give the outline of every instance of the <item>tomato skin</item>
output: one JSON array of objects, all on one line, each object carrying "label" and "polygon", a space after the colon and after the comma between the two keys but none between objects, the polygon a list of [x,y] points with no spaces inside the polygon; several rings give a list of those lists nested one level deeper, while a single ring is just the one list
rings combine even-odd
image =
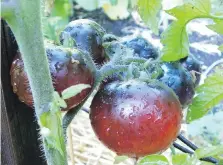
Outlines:
[{"label": "tomato skin", "polygon": [[14,58],[13,62],[11,66],[10,72],[11,78],[11,84],[13,88],[13,92],[16,93],[20,101],[24,102],[27,105],[31,107],[33,107],[33,99],[31,89],[29,85],[29,83],[27,75],[24,69],[24,64],[21,58],[21,56],[19,52],[18,52]]},{"label": "tomato skin", "polygon": [[82,50],[89,52],[93,59],[97,64],[103,64],[103,63],[106,59],[104,50],[102,46],[102,38],[105,33],[105,31],[100,25],[95,22],[91,20],[85,19],[78,19],[80,20],[75,20],[69,23],[62,32],[60,36],[60,41],[63,45],[65,37],[65,33],[72,37],[75,41],[75,43],[74,47],[76,47]]},{"label": "tomato skin", "polygon": [[156,59],[158,56],[158,52],[154,46],[145,39],[141,37],[135,37],[137,38],[130,39],[122,43],[129,48],[133,49],[135,54],[135,56],[147,59],[151,59],[149,58]]},{"label": "tomato skin", "polygon": [[[52,77],[53,85],[56,91],[60,93],[65,89],[73,85],[81,83],[88,84],[92,86],[94,81],[94,78],[91,72],[79,55],[80,51],[77,51],[71,55],[69,55],[65,52],[59,49],[51,48],[46,49],[47,55],[49,62],[50,72]],[[17,54],[15,58],[11,67],[11,85],[12,83],[14,93],[16,93],[21,101],[28,105],[28,106],[33,107],[33,99],[32,94],[26,72],[24,70],[24,65],[20,54]],[[68,110],[76,106],[83,100],[87,97],[91,90],[91,88],[87,88],[77,95],[71,98],[65,100],[67,104],[67,108],[62,110]]]},{"label": "tomato skin", "polygon": [[163,71],[163,75],[159,78],[157,79],[168,86],[173,89],[173,90],[176,94],[177,95],[182,106],[184,107],[191,103],[192,101],[192,99],[195,93],[195,85],[193,81],[192,76],[187,70],[183,68],[179,62],[163,62],[161,65],[161,67]]},{"label": "tomato skin", "polygon": [[189,72],[194,71],[195,71],[195,78],[196,76],[195,86],[199,86],[198,85],[200,81],[200,78],[201,74],[199,74],[203,71],[201,69],[201,65],[199,61],[191,54],[189,56],[185,58],[180,60],[181,63],[183,67],[187,69]]},{"label": "tomato skin", "polygon": [[105,85],[103,89],[99,90],[93,100],[91,105],[90,118],[92,127],[95,133],[101,142],[119,155],[126,155],[132,157],[139,157],[163,151],[168,147],[177,136],[180,129],[182,115],[181,110],[182,112],[181,106],[176,96],[172,90],[158,82],[154,83],[148,83],[137,80],[130,80],[125,82],[113,82]]}]

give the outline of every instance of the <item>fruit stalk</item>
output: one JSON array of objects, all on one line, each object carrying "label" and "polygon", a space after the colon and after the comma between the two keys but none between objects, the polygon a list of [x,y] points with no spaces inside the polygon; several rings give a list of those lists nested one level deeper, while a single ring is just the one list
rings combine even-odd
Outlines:
[{"label": "fruit stalk", "polygon": [[[94,84],[94,85],[91,92],[89,93],[88,97],[84,100],[79,105],[67,112],[65,116],[63,118],[63,123],[64,135],[66,138],[66,132],[67,128],[77,113],[83,106],[84,104],[91,95],[94,90],[97,89],[97,88],[104,79],[118,72],[125,71],[127,70],[127,66],[125,65],[118,65],[114,66],[110,64],[112,63],[110,62],[106,64],[99,70],[95,70],[94,68],[96,68],[94,63],[90,62],[92,63],[88,65],[93,67],[90,68],[93,69],[94,77],[95,77]],[[85,59],[90,61],[92,60],[89,54],[85,54]]]},{"label": "fruit stalk", "polygon": [[[2,8],[2,17],[6,20],[10,27],[17,41],[19,48],[21,52],[25,70],[26,70],[32,93],[33,94],[35,111],[38,122],[40,124],[41,138],[43,141],[43,148],[47,161],[48,165],[65,165],[67,164],[65,143],[62,135],[61,118],[61,113],[57,111],[50,111],[51,104],[54,104],[54,90],[50,74],[47,57],[46,57],[41,26],[42,26],[41,19],[41,1],[39,0],[32,1],[28,0],[13,0],[1,2]],[[54,146],[54,143],[49,142],[56,141],[57,146]],[[44,123],[43,121],[49,121]]]}]

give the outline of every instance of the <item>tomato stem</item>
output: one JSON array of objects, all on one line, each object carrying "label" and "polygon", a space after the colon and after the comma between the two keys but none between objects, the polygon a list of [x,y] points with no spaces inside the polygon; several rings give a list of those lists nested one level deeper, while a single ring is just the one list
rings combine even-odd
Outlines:
[{"label": "tomato stem", "polygon": [[40,126],[40,135],[43,142],[42,146],[47,160],[48,165],[67,165],[66,149],[64,141],[62,128],[61,125],[61,115],[60,111],[50,111],[50,107],[54,102],[54,90],[51,77],[47,58],[44,46],[43,37],[41,26],[42,26],[41,17],[41,0],[15,0],[17,1],[1,2],[2,7],[4,8],[2,12],[4,12],[3,17],[9,25],[15,37],[18,44],[20,50],[31,89],[34,101],[35,112],[38,122]]},{"label": "tomato stem", "polygon": [[[90,93],[87,98],[80,103],[79,105],[72,109],[67,112],[63,118],[63,124],[64,136],[66,139],[66,133],[67,128],[75,116],[78,112],[83,106],[84,104],[87,100],[92,94],[95,89],[98,89],[98,87],[101,83],[103,80],[109,76],[113,75],[115,73],[125,71],[129,68],[128,67],[127,65],[113,65],[109,62],[110,63],[105,64],[101,69],[94,72],[94,78],[95,76],[94,85],[91,92]],[[90,56],[89,58],[91,58]]]},{"label": "tomato stem", "polygon": [[187,139],[181,134],[180,135],[179,134],[177,138],[189,147],[195,151],[198,147],[191,142]]}]

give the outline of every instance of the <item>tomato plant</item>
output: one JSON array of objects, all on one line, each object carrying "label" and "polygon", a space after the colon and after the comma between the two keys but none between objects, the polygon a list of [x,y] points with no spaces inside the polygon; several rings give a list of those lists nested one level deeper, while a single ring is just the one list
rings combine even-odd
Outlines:
[{"label": "tomato plant", "polygon": [[[205,148],[199,148],[179,134],[180,127],[182,120],[182,106],[186,112],[186,122],[191,122],[202,117],[213,107],[223,100],[223,81],[222,68],[213,69],[223,61],[221,60],[202,74],[200,65],[190,53],[188,36],[186,27],[189,22],[198,18],[210,18],[214,23],[206,27],[222,35],[223,13],[216,7],[215,2],[208,0],[195,0],[187,1],[180,5],[164,11],[175,18],[165,31],[160,34],[160,16],[162,11],[162,0],[124,0],[110,1],[94,7],[102,6],[104,10],[111,19],[117,19],[120,15],[113,11],[121,11],[121,19],[129,16],[128,7],[132,10],[136,8],[145,24],[157,35],[161,37],[162,48],[158,50],[154,49],[146,40],[139,38],[124,42],[117,37],[109,34],[96,22],[85,19],[76,20],[68,23],[69,9],[68,1],[56,1],[49,9],[51,16],[59,16],[62,21],[59,27],[55,27],[50,22],[42,24],[43,13],[40,0],[13,0],[1,2],[2,8],[2,16],[7,22],[11,28],[18,44],[21,57],[16,57],[11,69],[12,85],[21,100],[30,105],[34,105],[37,120],[40,127],[40,133],[47,162],[50,165],[68,165],[65,145],[66,129],[74,117],[90,96],[94,97],[91,106],[90,117],[95,133],[104,144],[120,155],[126,155],[130,157],[144,157],[139,159],[138,164],[169,164],[168,159],[162,155],[157,155],[171,145],[188,154],[177,154],[172,156],[172,163],[177,165],[183,162],[187,164],[201,163],[200,160],[221,164],[222,145]],[[50,49],[45,45],[42,30],[45,37],[53,40],[54,47]],[[185,148],[175,142],[176,137],[193,150]],[[61,110],[70,109],[62,119]],[[60,35],[59,32],[64,24],[67,24]],[[93,91],[97,91],[97,95],[93,96]],[[87,1],[76,1],[81,4]],[[213,70],[210,76],[206,75]],[[223,50],[221,45],[218,50]]]}]

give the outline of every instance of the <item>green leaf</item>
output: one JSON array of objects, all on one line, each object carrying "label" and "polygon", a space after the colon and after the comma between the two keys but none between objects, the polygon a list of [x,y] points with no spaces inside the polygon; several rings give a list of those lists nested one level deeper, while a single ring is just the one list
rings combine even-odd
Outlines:
[{"label": "green leaf", "polygon": [[[201,161],[199,165],[215,165],[213,163]],[[220,164],[219,163],[219,165],[220,165]]]},{"label": "green leaf", "polygon": [[102,7],[104,11],[110,19],[114,20],[125,19],[129,16],[130,13],[128,11],[128,5],[129,1],[127,0],[117,0],[117,4],[115,5],[113,5],[109,3],[102,4],[104,5]]},{"label": "green leaf", "polygon": [[72,97],[77,95],[77,94],[81,93],[81,91],[87,88],[91,88],[91,86],[87,84],[77,84],[79,85],[74,85],[70,87],[69,87],[62,92],[62,98],[64,99],[68,99]]},{"label": "green leaf", "polygon": [[215,146],[204,148],[200,148],[195,151],[196,156],[200,159],[201,158],[212,156],[215,156],[223,154],[223,145],[217,145],[219,146]]},{"label": "green leaf", "polygon": [[52,11],[51,16],[59,16],[64,18],[62,19],[67,19],[68,21],[68,17],[72,14],[72,9],[71,2],[68,0],[55,0],[54,2],[54,6]]},{"label": "green leaf", "polygon": [[138,165],[169,165],[169,163],[166,157],[162,155],[149,155],[144,157],[139,161]]},{"label": "green leaf", "polygon": [[189,162],[190,156],[187,154],[177,154],[172,156],[172,161],[173,165],[191,165],[187,163],[191,163]]},{"label": "green leaf", "polygon": [[44,142],[48,148],[53,148],[59,151],[59,153],[63,156],[64,156],[63,153],[65,153],[65,146],[63,138],[62,123],[62,118],[61,111],[54,112],[50,111],[49,111],[42,114],[41,115],[39,120],[40,128],[40,133],[42,134],[44,141]]},{"label": "green leaf", "polygon": [[210,109],[216,105],[221,101],[223,100],[223,72],[219,69],[220,70],[216,70],[216,72],[206,78],[203,84],[196,89],[197,95],[193,100],[192,104],[189,107],[189,109],[187,115],[187,122],[190,122],[196,119],[198,119],[200,118],[207,113],[209,109]]},{"label": "green leaf", "polygon": [[157,35],[158,35],[159,31],[159,18],[158,16],[162,6],[161,4],[162,0],[138,0],[138,11],[143,21],[144,21],[146,25],[148,25],[151,30]]},{"label": "green leaf", "polygon": [[68,23],[68,19],[64,19],[64,18],[57,16],[59,17],[45,17],[43,20],[43,29],[44,37],[45,37],[55,42],[56,43],[60,43],[59,39],[59,35],[60,33],[64,28],[67,24]]},{"label": "green leaf", "polygon": [[186,25],[192,20],[198,18],[209,18],[218,19],[211,15],[211,5],[210,0],[191,0],[180,6],[176,7],[166,11],[169,14],[175,17],[176,17],[177,20],[172,23],[168,28],[168,29],[163,32],[161,36],[161,41],[164,46],[162,50],[162,60],[165,61],[176,61],[189,55],[189,42],[186,30]]},{"label": "green leaf", "polygon": [[189,41],[188,36],[186,32],[186,29],[185,24],[178,21],[177,22],[173,22],[161,36],[161,41],[164,46],[162,50],[162,60],[165,61],[175,61],[187,56],[189,52]]},{"label": "green leaf", "polygon": [[218,33],[223,35],[223,21],[219,22],[216,22],[218,23],[211,25],[207,25],[208,28]]},{"label": "green leaf", "polygon": [[220,45],[218,49],[222,52],[223,52],[223,44],[221,45]]},{"label": "green leaf", "polygon": [[55,91],[53,95],[54,99],[54,101],[52,105],[53,105],[53,109],[50,110],[53,111],[59,111],[61,106],[61,108],[66,108],[67,106],[66,101],[65,103],[64,99],[62,99],[58,93],[58,92]]},{"label": "green leaf", "polygon": [[118,164],[125,161],[127,158],[128,160],[128,156],[117,156],[113,159],[115,159],[114,164]]}]

